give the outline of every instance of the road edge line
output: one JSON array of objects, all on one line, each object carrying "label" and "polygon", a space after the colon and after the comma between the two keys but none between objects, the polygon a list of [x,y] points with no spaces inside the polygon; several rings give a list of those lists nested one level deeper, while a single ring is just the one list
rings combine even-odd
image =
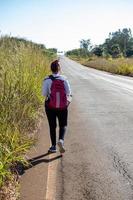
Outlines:
[{"label": "road edge line", "polygon": [[[46,196],[45,200],[55,200],[56,188],[56,179],[57,171],[58,159],[53,162],[51,162],[53,161],[49,162],[48,167],[47,184],[46,189]],[[55,154],[55,153],[49,155],[49,160],[53,158],[54,158]]]}]

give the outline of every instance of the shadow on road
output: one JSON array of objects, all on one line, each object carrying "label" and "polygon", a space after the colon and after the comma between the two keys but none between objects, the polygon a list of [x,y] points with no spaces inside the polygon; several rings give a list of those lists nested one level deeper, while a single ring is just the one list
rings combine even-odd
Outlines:
[{"label": "shadow on road", "polygon": [[[47,151],[47,153],[40,155],[36,157],[30,158],[32,159],[27,160],[29,164],[26,166],[25,167],[22,163],[18,163],[16,168],[16,172],[17,171],[19,175],[23,175],[25,172],[25,170],[27,170],[41,163],[48,163],[58,159],[62,157],[62,155],[59,155],[52,158],[46,158],[46,159],[42,157],[45,157],[51,154],[52,153],[48,153]],[[44,159],[39,159],[42,158]]]}]

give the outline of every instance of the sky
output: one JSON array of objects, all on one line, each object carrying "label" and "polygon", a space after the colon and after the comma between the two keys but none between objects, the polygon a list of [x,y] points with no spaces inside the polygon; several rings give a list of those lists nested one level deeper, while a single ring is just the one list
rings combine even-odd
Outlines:
[{"label": "sky", "polygon": [[32,41],[38,43],[44,44],[48,48],[56,48],[60,51],[65,51],[81,47],[80,46],[80,40],[84,39],[86,40],[90,38],[92,45],[98,45],[103,43],[108,36],[110,32],[114,32],[120,29],[127,28],[131,28],[133,34],[133,0],[0,0],[0,34],[3,35],[7,34],[12,36],[24,38]]}]

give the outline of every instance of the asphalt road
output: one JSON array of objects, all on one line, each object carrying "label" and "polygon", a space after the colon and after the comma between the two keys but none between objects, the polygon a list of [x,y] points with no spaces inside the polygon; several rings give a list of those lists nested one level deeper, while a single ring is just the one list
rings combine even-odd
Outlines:
[{"label": "asphalt road", "polygon": [[56,200],[129,200],[133,200],[133,78],[114,75],[85,67],[64,57],[63,56],[60,60],[63,71],[68,78],[71,84],[73,93],[73,100],[69,109],[69,125],[65,140],[66,152],[63,158],[59,159],[58,163],[56,181]]}]

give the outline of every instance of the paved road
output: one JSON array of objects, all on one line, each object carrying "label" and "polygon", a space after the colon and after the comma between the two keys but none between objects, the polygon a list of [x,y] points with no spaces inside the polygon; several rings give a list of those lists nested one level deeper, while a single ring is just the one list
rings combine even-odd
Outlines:
[{"label": "paved road", "polygon": [[110,74],[85,67],[70,60],[68,58],[62,57],[60,61],[64,72],[68,76],[72,86],[73,92],[73,101],[70,107],[68,132],[66,136],[66,141],[65,143],[67,150],[64,156],[59,160],[57,172],[56,189],[56,200],[129,200],[133,200],[133,78],[124,77]]}]

